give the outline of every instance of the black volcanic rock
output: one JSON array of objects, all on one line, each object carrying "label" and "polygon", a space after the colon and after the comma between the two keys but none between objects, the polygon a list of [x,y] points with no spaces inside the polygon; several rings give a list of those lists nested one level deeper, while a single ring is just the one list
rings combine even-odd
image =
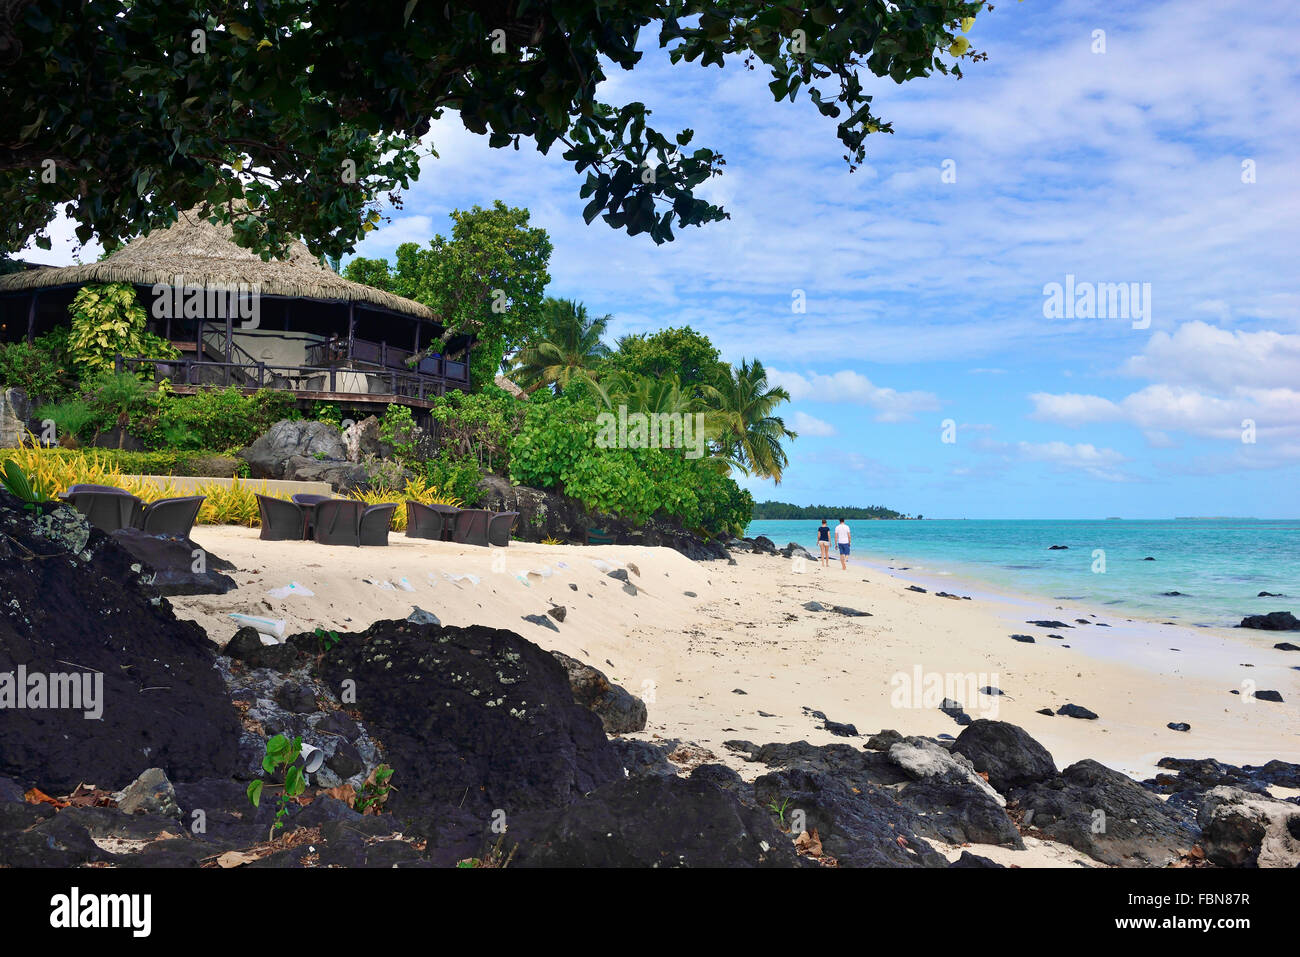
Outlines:
[{"label": "black volcanic rock", "polygon": [[604,785],[560,813],[556,821],[522,848],[517,867],[792,867],[799,866],[790,835],[781,832],[772,814],[740,802],[735,796],[711,783],[704,774],[685,779],[672,775],[644,775]]},{"label": "black volcanic rock", "polygon": [[53,794],[67,793],[82,782],[122,788],[152,766],[161,768],[173,782],[234,772],[237,760],[238,716],[213,665],[216,650],[196,624],[176,619],[167,601],[154,590],[139,562],[107,535],[89,527],[82,516],[69,506],[46,506],[30,511],[5,491],[0,493],[0,674],[52,675],[76,676],[78,684],[102,682],[99,719],[84,717],[90,707],[25,709],[6,707],[0,720],[0,773]]},{"label": "black volcanic rock", "polygon": [[[232,565],[205,551],[190,540],[161,535],[151,535],[133,528],[123,528],[110,533],[117,542],[152,574],[151,583],[160,594],[167,596],[210,594],[224,594],[238,587],[234,580],[221,572],[220,568],[233,569]],[[204,570],[195,572],[196,563]]]},{"label": "black volcanic rock", "polygon": [[578,660],[557,651],[550,652],[566,669],[575,702],[593,713],[600,719],[603,728],[607,734],[621,734],[643,730],[646,724],[648,715],[645,703],[620,686],[609,681],[604,673]]},{"label": "black volcanic rock", "polygon": [[969,758],[977,771],[987,773],[989,782],[997,791],[1005,793],[1015,787],[1027,786],[1056,776],[1057,769],[1049,752],[1020,727],[1001,721],[982,719],[975,721],[958,736],[952,750]]},{"label": "black volcanic rock", "polygon": [[1300,620],[1288,611],[1277,611],[1262,615],[1254,615],[1244,617],[1238,627],[1274,631],[1300,630]]},{"label": "black volcanic rock", "polygon": [[370,734],[383,744],[386,762],[397,770],[389,806],[398,813],[449,805],[485,815],[495,808],[529,809],[564,806],[592,790],[623,776],[620,759],[607,740],[596,715],[575,702],[567,671],[551,654],[512,632],[482,627],[420,626],[398,621],[380,621],[359,635],[340,635],[341,641],[323,655],[318,671],[331,688],[355,682],[356,709]]},{"label": "black volcanic rock", "polygon": [[1082,719],[1090,720],[1094,720],[1099,717],[1096,713],[1082,706],[1071,704],[1066,704],[1057,709],[1056,714]]},{"label": "black volcanic rock", "polygon": [[1066,843],[1100,861],[1117,866],[1164,866],[1174,861],[1195,844],[1200,836],[1194,822],[1194,812],[1167,806],[1159,798],[1128,777],[1089,759],[1068,766],[1058,777],[1012,791],[1010,795],[1025,813],[1025,823],[1035,825],[1043,838]]}]

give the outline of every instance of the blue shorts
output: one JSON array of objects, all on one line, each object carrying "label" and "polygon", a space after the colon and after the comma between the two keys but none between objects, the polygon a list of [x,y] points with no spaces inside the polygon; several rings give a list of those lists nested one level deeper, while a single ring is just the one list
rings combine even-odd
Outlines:
[{"label": "blue shorts", "polygon": [[850,553],[850,543],[839,543],[838,546],[839,554],[847,557]]}]

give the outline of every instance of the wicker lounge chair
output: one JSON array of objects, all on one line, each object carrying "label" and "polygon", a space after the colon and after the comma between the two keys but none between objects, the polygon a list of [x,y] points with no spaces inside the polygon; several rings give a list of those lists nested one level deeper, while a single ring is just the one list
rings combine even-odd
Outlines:
[{"label": "wicker lounge chair", "polygon": [[261,523],[261,532],[259,537],[264,540],[303,540],[305,531],[305,514],[302,508],[293,502],[257,494]]},{"label": "wicker lounge chair", "polygon": [[361,514],[359,525],[359,534],[360,544],[364,546],[387,546],[392,516],[397,507],[397,503],[381,503],[366,507]]},{"label": "wicker lounge chair", "polygon": [[458,543],[485,546],[489,546],[488,531],[489,518],[494,514],[490,511],[481,509],[463,509],[456,518],[456,522],[453,534],[453,540]]},{"label": "wicker lounge chair", "polygon": [[188,496],[159,499],[145,506],[140,517],[139,529],[149,534],[173,536],[187,540],[206,496]]},{"label": "wicker lounge chair", "polygon": [[290,500],[302,508],[304,515],[304,531],[302,536],[305,540],[314,538],[316,506],[322,502],[331,500],[334,496],[303,493],[298,493],[291,496]]},{"label": "wicker lounge chair", "polygon": [[132,494],[118,487],[92,484],[78,484],[69,487],[66,491],[58,496],[59,499],[69,500],[72,496],[81,492],[98,492],[125,495]]},{"label": "wicker lounge chair", "polygon": [[363,502],[347,499],[331,499],[320,503],[316,507],[314,540],[320,544],[360,546],[360,525],[362,514],[366,507]]},{"label": "wicker lounge chair", "polygon": [[105,532],[112,532],[124,528],[139,527],[139,521],[144,509],[144,503],[133,495],[119,489],[107,490],[90,490],[69,491],[66,495],[66,500],[85,516],[89,524]]},{"label": "wicker lounge chair", "polygon": [[508,547],[510,539],[510,534],[518,517],[519,512],[498,512],[491,515],[488,521],[487,532],[488,541],[490,545],[500,547]]},{"label": "wicker lounge chair", "polygon": [[407,499],[406,504],[407,520],[406,537],[437,540],[449,539],[461,509],[453,506],[436,504],[427,505]]}]

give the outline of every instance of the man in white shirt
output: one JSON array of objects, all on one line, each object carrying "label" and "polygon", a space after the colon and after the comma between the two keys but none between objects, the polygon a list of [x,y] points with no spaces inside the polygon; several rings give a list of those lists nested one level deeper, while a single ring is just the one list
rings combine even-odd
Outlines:
[{"label": "man in white shirt", "polygon": [[842,517],[835,529],[835,537],[842,569],[847,569],[846,559],[850,551],[851,533],[849,528]]}]

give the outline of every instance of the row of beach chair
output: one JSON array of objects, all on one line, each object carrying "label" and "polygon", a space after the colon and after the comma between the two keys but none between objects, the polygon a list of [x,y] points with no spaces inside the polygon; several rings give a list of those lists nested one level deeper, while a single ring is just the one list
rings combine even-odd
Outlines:
[{"label": "row of beach chair", "polygon": [[[391,519],[398,503],[367,504],[354,500],[315,495],[297,494],[287,501],[263,495],[257,496],[261,518],[261,538],[267,540],[311,540],[328,545],[387,546]],[[406,537],[450,541],[467,544],[506,547],[518,513],[459,508],[443,505],[428,505],[408,500],[405,504],[407,519]]]},{"label": "row of beach chair", "polygon": [[188,538],[206,496],[189,496],[165,498],[149,503],[122,489],[111,486],[80,484],[69,487],[59,498],[70,503],[85,516],[90,524],[108,533],[127,528],[137,529],[148,534]]}]

